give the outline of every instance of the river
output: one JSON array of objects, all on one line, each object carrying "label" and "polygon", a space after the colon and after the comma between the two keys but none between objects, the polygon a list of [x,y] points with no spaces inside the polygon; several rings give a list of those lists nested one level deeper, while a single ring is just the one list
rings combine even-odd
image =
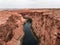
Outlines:
[{"label": "river", "polygon": [[29,21],[24,24],[24,29],[25,35],[24,36],[22,45],[37,45],[38,41],[38,39],[37,41],[33,35],[32,31],[31,30],[31,22]]}]

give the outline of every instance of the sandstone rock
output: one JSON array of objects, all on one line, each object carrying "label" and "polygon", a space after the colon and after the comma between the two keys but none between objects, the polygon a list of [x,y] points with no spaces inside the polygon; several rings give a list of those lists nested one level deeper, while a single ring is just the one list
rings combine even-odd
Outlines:
[{"label": "sandstone rock", "polygon": [[39,41],[39,44],[37,45],[60,45],[60,9],[25,9],[23,10],[10,10],[0,11],[0,45],[21,45],[22,43],[22,41],[21,41],[24,35],[23,29],[23,25],[26,21],[26,20],[30,18],[31,20],[32,18],[32,31],[35,36]]},{"label": "sandstone rock", "polygon": [[[59,12],[60,14],[60,10],[55,10],[51,9],[53,10],[42,10],[36,11],[32,10],[31,12],[25,12],[21,13],[25,18],[29,18],[32,19],[32,29],[33,27],[32,32],[38,37],[39,43],[39,45],[60,45],[60,36],[59,38],[60,34],[60,33],[59,29],[60,31],[60,19],[59,21],[60,18],[57,17],[60,17]],[[59,37],[58,34],[58,32],[59,33]],[[58,37],[58,38],[57,39],[57,37]]]},{"label": "sandstone rock", "polygon": [[11,13],[7,12],[9,13],[0,13],[0,45],[21,45],[23,36],[24,36],[23,28],[23,24],[27,21],[21,16],[23,15],[15,13]]}]

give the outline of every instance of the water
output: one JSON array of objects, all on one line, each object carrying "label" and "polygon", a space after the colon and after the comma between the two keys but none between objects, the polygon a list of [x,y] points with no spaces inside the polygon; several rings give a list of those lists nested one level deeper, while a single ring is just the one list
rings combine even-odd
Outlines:
[{"label": "water", "polygon": [[25,35],[23,39],[23,44],[21,45],[37,45],[38,42],[34,37],[31,31],[31,27],[30,29],[31,25],[31,23],[29,21],[24,25],[24,29]]}]

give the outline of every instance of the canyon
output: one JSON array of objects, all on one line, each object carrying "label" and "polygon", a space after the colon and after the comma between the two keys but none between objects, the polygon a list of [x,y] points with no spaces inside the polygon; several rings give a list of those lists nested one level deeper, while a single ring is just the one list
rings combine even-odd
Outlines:
[{"label": "canyon", "polygon": [[16,9],[18,10],[4,10],[0,11],[0,45],[22,45],[22,44],[24,40],[25,39],[23,39],[25,35],[24,26],[24,25],[28,19],[31,19],[32,20],[31,25],[31,31],[35,39],[38,40],[38,44],[36,45],[60,45],[60,9],[18,9],[20,10]]}]

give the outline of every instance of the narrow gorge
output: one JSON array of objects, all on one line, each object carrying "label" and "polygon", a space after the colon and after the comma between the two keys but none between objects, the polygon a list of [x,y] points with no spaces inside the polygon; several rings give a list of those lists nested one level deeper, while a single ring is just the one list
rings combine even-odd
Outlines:
[{"label": "narrow gorge", "polygon": [[0,45],[60,45],[60,9],[24,9],[20,10],[16,9],[18,10],[4,10],[0,11]]},{"label": "narrow gorge", "polygon": [[31,28],[32,22],[31,18],[30,20],[29,18],[26,23],[24,25],[24,29],[25,35],[24,36],[22,45],[37,45],[38,44],[38,40],[34,38],[36,37],[34,35]]}]

